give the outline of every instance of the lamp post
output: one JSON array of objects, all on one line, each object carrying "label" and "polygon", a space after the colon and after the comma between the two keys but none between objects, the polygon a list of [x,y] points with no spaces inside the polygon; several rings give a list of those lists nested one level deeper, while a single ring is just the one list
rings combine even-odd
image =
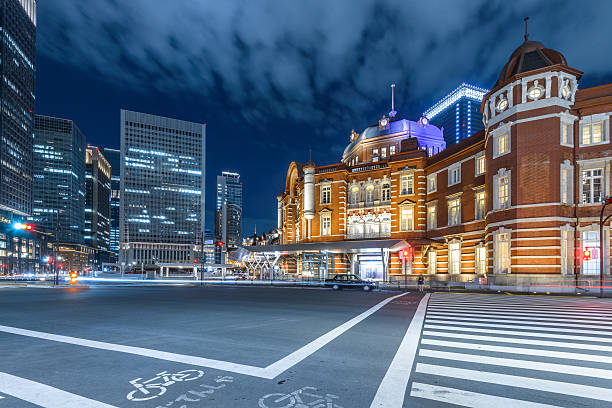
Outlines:
[{"label": "lamp post", "polygon": [[600,258],[600,295],[603,299],[604,295],[604,268],[605,264],[604,259],[604,240],[603,236],[604,230],[604,225],[612,215],[611,214],[604,218],[604,211],[607,205],[612,203],[612,195],[603,200],[600,215],[600,231],[599,235],[600,243],[600,252],[599,256]]}]

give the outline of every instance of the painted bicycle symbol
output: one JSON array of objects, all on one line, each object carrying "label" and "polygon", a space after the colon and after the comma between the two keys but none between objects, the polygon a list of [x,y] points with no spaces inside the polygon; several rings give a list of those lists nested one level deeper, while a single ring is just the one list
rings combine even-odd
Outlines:
[{"label": "painted bicycle symbol", "polygon": [[143,378],[137,378],[128,382],[137,388],[126,395],[127,400],[136,401],[144,401],[156,398],[162,395],[167,391],[167,387],[179,382],[196,380],[204,375],[204,372],[199,370],[184,370],[177,373],[170,373],[166,371],[159,373],[154,377],[146,381],[141,381]]},{"label": "painted bicycle symbol", "polygon": [[343,408],[339,405],[335,404],[333,400],[340,398],[336,395],[328,394],[323,395],[315,394],[318,388],[310,387],[304,387],[288,394],[276,393],[272,393],[264,396],[259,399],[259,407],[262,408]]}]

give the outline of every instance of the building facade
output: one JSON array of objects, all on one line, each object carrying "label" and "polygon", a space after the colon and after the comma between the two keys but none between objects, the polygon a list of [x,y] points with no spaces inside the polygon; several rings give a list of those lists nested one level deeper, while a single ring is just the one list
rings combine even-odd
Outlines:
[{"label": "building facade", "polygon": [[[600,257],[605,258],[604,273],[610,278],[610,226],[605,224],[603,238],[599,234],[599,215],[602,199],[611,195],[610,142],[612,107],[612,84],[579,90],[578,83],[582,73],[568,65],[563,54],[527,39],[510,57],[493,88],[485,94],[481,107],[486,128],[430,157],[413,138],[403,134],[402,147],[384,159],[374,153],[387,143],[383,135],[366,139],[361,135],[339,163],[325,166],[290,163],[284,190],[278,197],[278,222],[282,245],[245,248],[243,259],[271,259],[267,266],[301,276],[321,276],[324,272],[357,273],[366,278],[393,281],[408,275],[427,274],[431,280],[466,281],[485,276],[490,284],[552,288],[587,287],[598,283]],[[360,145],[372,154],[356,162],[345,158]]]},{"label": "building facade", "polygon": [[217,245],[215,259],[218,264],[225,263],[224,254],[228,248],[234,248],[241,244],[242,230],[242,206],[243,202],[242,185],[239,174],[230,172],[222,172],[222,174],[217,176],[216,191],[215,218],[215,239],[223,243],[223,245]]},{"label": "building facade", "polygon": [[461,85],[437,102],[422,114],[433,124],[438,127],[442,128],[447,148],[448,147],[468,137],[484,128],[483,117],[480,109],[482,100],[484,96],[489,90],[465,83]]},{"label": "building facade", "polygon": [[110,219],[110,250],[114,253],[116,258],[118,258],[119,250],[119,231],[120,209],[120,177],[121,165],[120,150],[107,148],[103,148],[103,153],[111,167]]},{"label": "building facade", "polygon": [[191,263],[196,256],[204,229],[205,187],[205,124],[195,123],[121,109],[121,142],[120,265],[125,268],[139,268],[166,263]]},{"label": "building facade", "polygon": [[13,227],[14,223],[22,222],[31,214],[32,202],[32,138],[34,127],[34,104],[36,41],[36,0],[5,0],[0,3],[0,27],[2,38],[0,45],[0,54],[2,58],[0,69],[3,79],[0,83],[0,97],[2,104],[0,117],[0,274],[25,272],[38,268],[35,250],[41,245],[34,235],[16,231]]},{"label": "building facade", "polygon": [[72,120],[36,115],[35,119],[34,146],[34,189],[32,215],[29,219],[37,228],[48,233],[57,234],[57,241],[62,243],[79,244],[84,244],[84,225],[86,180],[85,175],[85,136]]},{"label": "building facade", "polygon": [[101,268],[103,263],[114,263],[115,259],[112,255],[110,248],[110,222],[111,172],[111,166],[102,153],[97,147],[88,146],[85,151],[86,181],[84,232],[84,243],[95,250],[95,264],[96,268]]}]

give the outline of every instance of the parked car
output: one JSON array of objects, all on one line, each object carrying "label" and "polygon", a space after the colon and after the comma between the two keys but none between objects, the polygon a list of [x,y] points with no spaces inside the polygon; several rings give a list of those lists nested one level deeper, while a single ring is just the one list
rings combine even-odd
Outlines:
[{"label": "parked car", "polygon": [[323,282],[325,287],[330,287],[334,290],[340,290],[345,288],[350,289],[361,289],[365,291],[369,291],[376,288],[376,282],[363,280],[357,276],[352,274],[336,274],[333,278],[327,279]]}]

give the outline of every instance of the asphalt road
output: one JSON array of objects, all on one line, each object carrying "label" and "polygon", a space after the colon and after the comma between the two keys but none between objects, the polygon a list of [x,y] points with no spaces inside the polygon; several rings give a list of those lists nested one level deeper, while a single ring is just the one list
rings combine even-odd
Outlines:
[{"label": "asphalt road", "polygon": [[389,408],[446,406],[543,408],[556,407],[612,407],[612,302],[604,300],[513,296],[438,294],[425,297],[415,293],[343,291],[316,289],[242,287],[101,287],[66,289],[0,288],[0,408],[15,407],[109,408],[114,407],[191,408],[201,407],[320,408],[379,407]]}]

